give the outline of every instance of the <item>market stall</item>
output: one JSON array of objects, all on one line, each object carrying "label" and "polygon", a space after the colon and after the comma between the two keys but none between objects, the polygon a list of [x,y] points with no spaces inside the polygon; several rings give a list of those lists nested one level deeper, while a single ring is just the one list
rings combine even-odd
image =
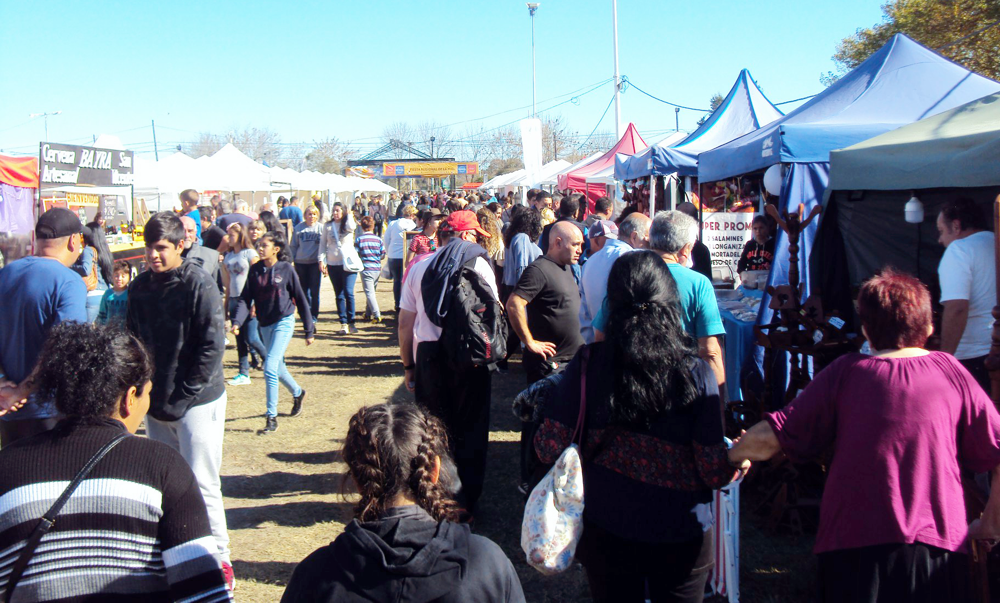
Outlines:
[{"label": "market stall", "polygon": [[0,154],[0,258],[6,263],[30,254],[35,223],[37,219],[35,198],[39,184],[38,169],[38,159],[33,157],[11,157]]},{"label": "market stall", "polygon": [[815,289],[822,292],[825,303],[837,308],[846,316],[854,315],[850,292],[884,266],[890,265],[917,275],[935,291],[937,286],[937,267],[944,250],[937,242],[935,219],[942,203],[959,195],[981,202],[985,215],[992,216],[992,204],[1000,191],[1000,94],[996,93],[830,154],[830,181],[825,194],[824,210],[827,215],[817,234],[816,252],[810,262]]},{"label": "market stall", "polygon": [[587,184],[586,179],[614,165],[616,154],[620,153],[630,155],[642,150],[648,146],[639,134],[634,124],[630,123],[622,137],[611,149],[589,162],[569,171],[561,173],[558,177],[558,189],[563,190],[569,189],[586,194],[591,211],[596,200],[607,193],[605,185],[601,184]]}]

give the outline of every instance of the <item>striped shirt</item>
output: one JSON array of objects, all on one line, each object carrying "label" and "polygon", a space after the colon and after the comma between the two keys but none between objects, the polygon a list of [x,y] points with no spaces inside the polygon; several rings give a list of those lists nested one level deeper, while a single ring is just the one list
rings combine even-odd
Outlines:
[{"label": "striped shirt", "polygon": [[382,239],[370,232],[367,232],[356,238],[356,246],[364,267],[364,271],[377,271],[381,270],[381,260],[385,255],[385,248]]},{"label": "striped shirt", "polygon": [[[203,499],[191,470],[178,452],[166,445],[140,437],[128,437],[106,455],[81,483],[55,520],[55,526],[43,537],[14,591],[12,601],[176,601],[221,602],[229,601],[216,543],[211,534]],[[42,515],[47,511],[84,464],[99,448],[125,429],[120,422],[109,419],[98,424],[73,427],[65,422],[52,431],[19,441],[0,452],[0,593],[6,589],[8,577],[26,542]]]}]

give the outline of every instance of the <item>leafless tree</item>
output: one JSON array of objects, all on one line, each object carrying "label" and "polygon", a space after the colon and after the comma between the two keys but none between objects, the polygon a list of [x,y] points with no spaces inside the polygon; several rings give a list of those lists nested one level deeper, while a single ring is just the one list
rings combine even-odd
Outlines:
[{"label": "leafless tree", "polygon": [[194,158],[214,154],[224,145],[219,136],[206,132],[201,132],[195,142],[190,144],[186,150],[187,154]]}]

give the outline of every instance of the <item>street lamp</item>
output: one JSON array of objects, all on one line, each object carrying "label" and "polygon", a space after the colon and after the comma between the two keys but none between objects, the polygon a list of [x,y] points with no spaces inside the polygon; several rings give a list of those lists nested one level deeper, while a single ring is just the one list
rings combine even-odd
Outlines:
[{"label": "street lamp", "polygon": [[536,12],[540,5],[540,3],[534,2],[528,2],[527,5],[531,19],[531,29],[532,33],[531,37],[532,49],[532,117],[536,117],[535,96],[536,79],[535,74],[535,53],[534,30],[534,17]]},{"label": "street lamp", "polygon": [[49,116],[53,116],[61,114],[61,109],[60,111],[41,113],[34,113],[29,115],[29,118],[32,119],[39,117],[43,117],[45,125],[45,141],[48,142],[47,119]]}]

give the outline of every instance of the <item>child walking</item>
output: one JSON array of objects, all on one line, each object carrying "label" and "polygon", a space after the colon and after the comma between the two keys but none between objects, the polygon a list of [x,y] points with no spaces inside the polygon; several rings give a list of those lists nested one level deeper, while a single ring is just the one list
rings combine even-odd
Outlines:
[{"label": "child walking", "polygon": [[302,320],[307,346],[314,342],[315,330],[307,299],[292,264],[284,234],[272,230],[259,238],[256,245],[260,260],[250,268],[247,280],[238,301],[232,329],[237,336],[240,329],[247,321],[253,306],[256,310],[260,333],[266,349],[266,358],[264,364],[264,375],[266,387],[266,425],[259,433],[263,436],[277,430],[278,380],[293,394],[293,405],[290,416],[296,416],[301,413],[305,390],[298,385],[285,366],[284,356],[293,334],[295,323],[294,313],[297,305]]},{"label": "child walking", "polygon": [[386,255],[382,239],[373,233],[375,222],[372,216],[363,216],[360,222],[363,234],[356,238],[355,242],[363,267],[361,277],[366,300],[366,308],[365,317],[371,319],[372,324],[378,324],[382,321],[380,311],[375,295],[377,283],[380,277],[382,265],[381,261]]},{"label": "child walking", "polygon": [[128,292],[128,286],[131,280],[131,268],[126,261],[120,260],[114,263],[112,274],[112,288],[106,290],[100,301],[96,322],[100,325],[112,325],[124,328],[126,315]]}]

